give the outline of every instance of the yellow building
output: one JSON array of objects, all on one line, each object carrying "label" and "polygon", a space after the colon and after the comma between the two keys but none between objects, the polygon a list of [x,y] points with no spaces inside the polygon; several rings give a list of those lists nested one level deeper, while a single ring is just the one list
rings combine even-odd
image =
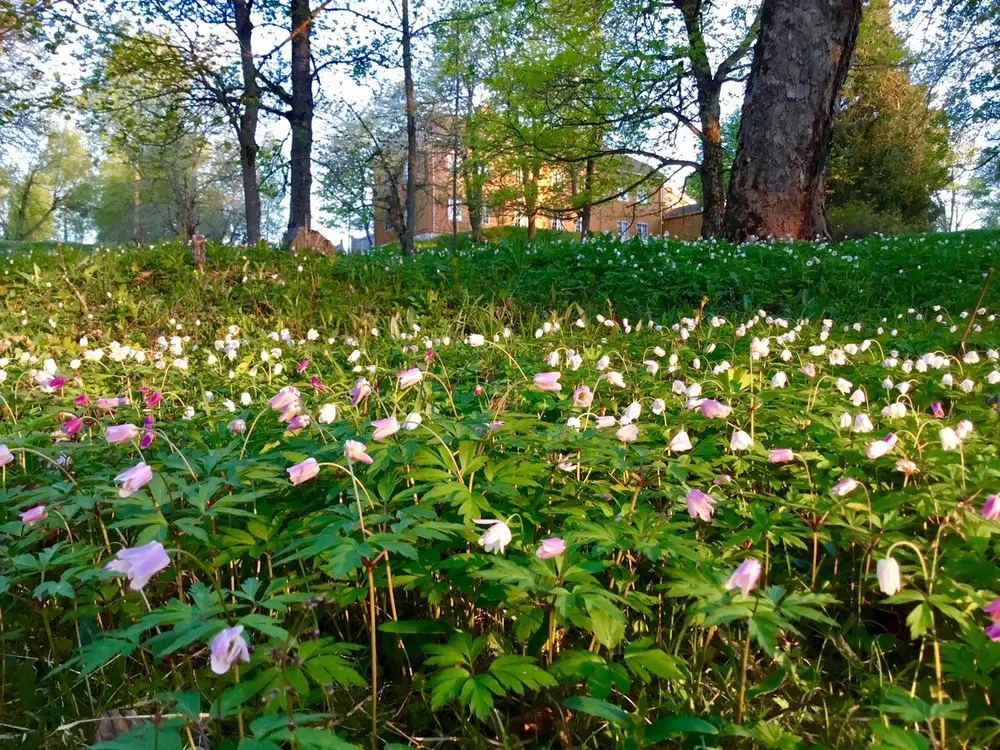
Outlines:
[{"label": "yellow building", "polygon": [[[701,230],[701,207],[689,198],[666,187],[655,174],[636,188],[623,187],[619,195],[592,206],[590,232],[612,234],[622,238],[667,236],[689,239],[699,238]],[[433,148],[424,146],[417,153],[415,238],[421,240],[452,233],[456,217],[458,232],[471,232],[467,206],[463,202],[463,181],[454,172],[454,152],[445,145]],[[528,219],[512,202],[496,201],[512,185],[511,179],[491,175],[484,189],[483,229],[506,226],[528,226]],[[394,241],[396,236],[390,221],[387,196],[392,182],[383,174],[375,189],[374,217],[375,221],[374,245],[382,245]],[[562,209],[556,211],[539,210],[535,217],[535,228],[576,233],[582,231],[582,219],[577,211]],[[637,184],[652,171],[651,166],[627,157],[617,165],[617,180],[627,186]],[[550,170],[543,169],[538,178],[539,203],[544,205],[546,196],[554,196],[556,186],[565,193],[563,181]],[[401,203],[405,205],[406,169],[400,169],[397,179]]]}]

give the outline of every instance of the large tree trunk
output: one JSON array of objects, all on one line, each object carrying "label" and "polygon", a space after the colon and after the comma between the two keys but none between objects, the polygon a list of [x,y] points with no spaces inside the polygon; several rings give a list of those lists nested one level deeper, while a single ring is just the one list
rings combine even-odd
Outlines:
[{"label": "large tree trunk", "polygon": [[732,173],[726,217],[726,235],[735,242],[754,237],[809,238],[828,235],[825,213],[824,176],[826,158],[831,141],[834,110],[848,71],[862,13],[862,0],[764,0],[761,12],[761,24],[742,113],[738,147]]},{"label": "large tree trunk", "polygon": [[411,254],[415,253],[416,194],[416,166],[417,158],[416,110],[412,64],[412,57],[409,0],[401,0],[402,32],[402,57],[404,76],[407,151],[406,160],[405,231],[400,239],[404,253]]},{"label": "large tree trunk", "polygon": [[313,101],[310,52],[311,16],[309,0],[290,0],[290,17],[292,30],[291,53],[291,83],[292,91],[289,118],[291,129],[290,192],[290,207],[286,242],[290,240],[298,229],[309,229],[311,224],[311,164]]},{"label": "large tree trunk", "polygon": [[260,93],[252,47],[251,0],[233,0],[233,4],[236,32],[240,48],[242,77],[243,81],[242,108],[237,128],[244,199],[247,243],[252,245],[261,239],[261,207],[260,190],[257,169],[257,156],[259,149],[256,139],[256,131],[259,111]]}]

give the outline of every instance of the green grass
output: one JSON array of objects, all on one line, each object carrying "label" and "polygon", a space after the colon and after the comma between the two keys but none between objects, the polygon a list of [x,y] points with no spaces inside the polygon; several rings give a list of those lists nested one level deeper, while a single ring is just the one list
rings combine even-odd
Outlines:
[{"label": "green grass", "polygon": [[[44,310],[24,308],[42,280],[34,268],[58,285],[68,278],[94,311],[117,307],[109,321],[120,333],[136,328],[153,332],[166,328],[165,319],[190,320],[190,311],[235,319],[249,314],[264,327],[290,321],[335,326],[347,319],[383,319],[394,316],[453,316],[474,326],[496,315],[528,326],[576,307],[629,317],[661,320],[697,310],[706,299],[706,309],[725,316],[760,309],[795,317],[857,317],[866,321],[888,308],[967,307],[975,303],[985,271],[996,261],[1000,232],[872,238],[832,246],[782,243],[734,247],[724,244],[663,241],[621,243],[602,237],[582,245],[569,237],[528,245],[514,237],[478,247],[468,243],[452,254],[444,237],[411,259],[392,248],[376,249],[369,254],[329,259],[310,256],[291,257],[280,251],[210,247],[207,273],[195,275],[187,249],[175,244],[149,249],[84,250],[47,247],[15,250],[0,280],[0,296],[9,326],[25,311],[32,322]],[[142,289],[142,306],[128,303],[130,290]]]}]

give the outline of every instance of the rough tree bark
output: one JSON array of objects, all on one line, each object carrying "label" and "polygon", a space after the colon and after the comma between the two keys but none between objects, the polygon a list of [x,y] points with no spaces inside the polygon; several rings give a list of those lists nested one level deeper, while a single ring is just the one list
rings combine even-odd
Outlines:
[{"label": "rough tree bark", "polygon": [[252,37],[253,25],[251,20],[252,0],[232,0],[236,32],[240,50],[243,87],[242,98],[242,109],[237,125],[237,133],[240,150],[240,159],[245,211],[247,242],[252,245],[261,239],[261,202],[257,166],[257,156],[259,149],[256,138],[260,99],[260,90],[257,78],[257,72],[252,50]]},{"label": "rough tree bark", "polygon": [[417,149],[416,110],[412,64],[412,42],[410,20],[409,0],[401,0],[402,44],[402,58],[404,77],[407,152],[406,159],[405,230],[399,241],[405,254],[415,253],[416,196],[416,175]]},{"label": "rough tree bark", "polygon": [[726,235],[735,242],[754,237],[809,238],[828,235],[825,212],[825,163],[831,141],[834,111],[849,68],[862,12],[862,0],[764,0],[761,12],[761,25],[743,107],[738,146],[732,172],[726,218]]},{"label": "rough tree bark", "polygon": [[289,221],[285,239],[287,244],[299,229],[309,229],[311,224],[311,160],[313,108],[312,77],[310,57],[311,13],[309,0],[290,0],[290,19],[292,31],[291,50],[291,105],[288,118],[291,126]]},{"label": "rough tree bark", "polygon": [[702,136],[702,157],[700,174],[702,178],[703,210],[702,237],[707,238],[721,236],[723,228],[725,213],[725,194],[724,177],[725,163],[721,132],[721,112],[720,99],[721,89],[708,91],[706,96],[699,90],[699,106]]}]

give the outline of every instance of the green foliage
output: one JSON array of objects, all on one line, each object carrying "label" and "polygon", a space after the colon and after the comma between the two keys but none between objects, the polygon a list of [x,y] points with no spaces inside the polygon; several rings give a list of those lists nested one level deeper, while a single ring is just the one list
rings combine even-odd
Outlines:
[{"label": "green foliage", "polygon": [[82,237],[93,193],[90,181],[93,169],[93,164],[79,134],[68,129],[49,132],[39,153],[7,188],[4,233],[5,239],[18,241],[50,239],[56,237],[65,239]]},{"label": "green foliage", "polygon": [[[102,747],[184,747],[200,737],[213,747],[338,748],[442,736],[457,746],[509,745],[603,747],[721,746],[926,748],[945,732],[948,744],[995,745],[1000,656],[981,608],[996,597],[997,523],[981,508],[1000,487],[996,393],[997,292],[988,288],[961,355],[956,353],[1000,237],[979,233],[870,239],[834,245],[587,241],[466,243],[454,254],[431,245],[413,258],[388,249],[333,259],[211,244],[204,273],[176,243],[146,250],[4,244],[0,282],[0,440],[12,454],[0,473],[0,691],[7,724],[38,748],[90,743],[96,718],[113,711],[145,716]],[[137,592],[106,566],[123,548],[161,542],[170,561]],[[212,639],[238,625],[250,656],[217,674],[210,667]],[[309,424],[291,425],[267,401],[291,384]],[[876,565],[889,554],[901,565],[901,590],[881,594]],[[693,488],[715,499],[710,521],[694,518],[685,501]],[[153,442],[107,442],[105,429],[130,422]],[[728,578],[750,558],[760,563],[760,577],[745,593]],[[143,461],[153,477],[131,493],[116,476]],[[733,407],[727,418],[708,418],[688,398],[714,398]],[[940,430],[970,420],[959,450],[945,450]],[[371,423],[389,414],[407,425],[376,441]],[[292,485],[290,467],[315,458],[319,474]],[[532,376],[557,369],[562,391],[540,390]],[[570,393],[585,384],[597,394],[589,407],[575,406]],[[347,440],[363,441],[371,464],[344,455]],[[730,439],[737,428],[753,434],[751,448],[736,451]],[[872,442],[895,434],[889,454],[869,458]],[[361,377],[373,391],[355,404],[350,391]],[[867,434],[851,426],[861,412],[878,426]],[[831,490],[846,477],[863,485],[843,496]],[[794,461],[773,463],[771,448],[792,448]],[[416,367],[423,379],[407,387],[396,374]],[[637,405],[635,441],[620,428]],[[69,414],[84,418],[76,435],[64,435]],[[690,451],[671,442],[681,428],[689,434]],[[20,515],[39,505],[45,516],[28,524]],[[904,475],[895,463],[905,457],[919,470]],[[128,398],[112,407],[98,397]]]},{"label": "green foliage", "polygon": [[912,83],[908,72],[912,61],[903,43],[890,24],[888,0],[872,0],[865,7],[852,68],[841,95],[843,104],[835,119],[833,142],[827,164],[828,207],[841,210],[839,236],[855,236],[865,228],[886,233],[924,231],[935,225],[943,213],[934,195],[949,183],[948,167],[951,156],[948,122],[944,112],[929,106],[926,87]]}]

